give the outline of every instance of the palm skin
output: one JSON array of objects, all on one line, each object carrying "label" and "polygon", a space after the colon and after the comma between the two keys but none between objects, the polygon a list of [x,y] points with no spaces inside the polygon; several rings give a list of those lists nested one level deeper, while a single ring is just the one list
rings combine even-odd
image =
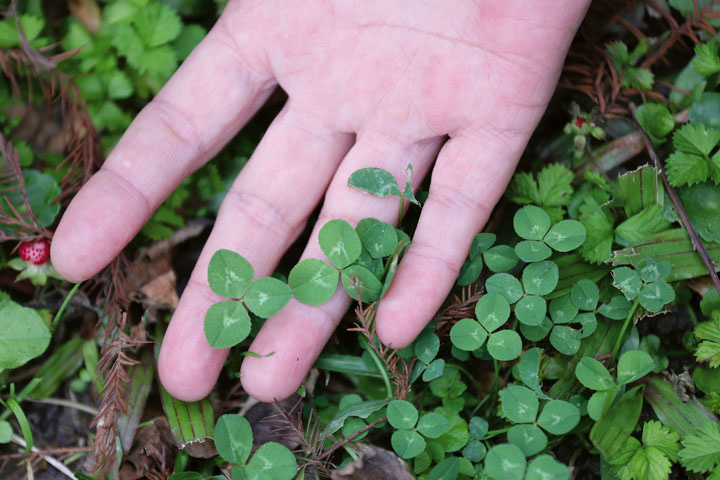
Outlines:
[{"label": "palm skin", "polygon": [[[396,200],[371,197],[346,187],[351,172],[364,167],[382,167],[402,179],[408,162],[414,165],[416,185],[435,163],[428,200],[424,206],[411,248],[402,260],[391,289],[378,306],[377,324],[379,339],[397,349],[408,345],[437,311],[456,278],[474,234],[481,229],[509,181],[519,157],[550,99],[569,44],[590,0],[504,1],[336,0],[232,1],[212,30],[153,101],[137,117],[101,169],[75,197],[57,229],[52,246],[53,265],[67,280],[78,281],[94,275],[130,241],[154,211],[183,178],[209,160],[248,120],[278,84],[290,97],[230,190],[166,334],[159,360],[160,379],[171,394],[186,401],[203,398],[213,388],[228,352],[210,348],[203,334],[203,318],[210,305],[220,300],[207,286],[207,265],[212,254],[221,247],[237,251],[253,264],[257,275],[270,275],[286,249],[297,238],[314,208],[323,200],[321,215],[302,257],[324,258],[317,242],[317,231],[328,219],[343,218],[353,223],[368,216],[392,223],[397,214]],[[266,358],[245,358],[241,381],[248,394],[265,401],[287,397],[297,389],[350,303],[341,288],[326,305],[311,308],[293,300],[277,315],[267,321],[249,349]]]}]

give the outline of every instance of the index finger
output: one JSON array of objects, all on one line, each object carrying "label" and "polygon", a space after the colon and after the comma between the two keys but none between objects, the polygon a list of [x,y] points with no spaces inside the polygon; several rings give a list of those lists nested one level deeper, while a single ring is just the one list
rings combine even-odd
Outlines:
[{"label": "index finger", "polygon": [[64,278],[73,281],[84,280],[95,274],[114,258],[145,224],[153,212],[186,176],[209,160],[248,120],[264,102],[276,85],[260,46],[265,42],[250,42],[249,38],[262,38],[264,33],[256,31],[257,21],[251,12],[240,11],[239,3],[231,3],[213,28],[158,94],[136,117],[101,168],[76,195],[64,215],[55,233],[51,248],[53,265]]}]

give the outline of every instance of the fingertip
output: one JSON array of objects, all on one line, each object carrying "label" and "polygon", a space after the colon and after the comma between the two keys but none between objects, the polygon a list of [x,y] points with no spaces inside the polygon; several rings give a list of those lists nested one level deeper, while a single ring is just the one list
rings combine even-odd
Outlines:
[{"label": "fingertip", "polygon": [[397,301],[390,300],[388,301],[382,300],[378,305],[378,311],[376,315],[376,332],[380,341],[387,346],[394,349],[400,349],[410,345],[417,335],[412,328],[412,325],[408,325],[403,319],[407,314],[400,306]]},{"label": "fingertip", "polygon": [[171,349],[163,345],[158,360],[158,373],[160,381],[167,392],[177,399],[188,402],[197,401],[206,397],[212,390],[217,380],[221,368],[227,355],[228,350],[216,350],[211,352],[211,358],[207,358],[203,361],[198,361],[196,356],[190,354],[184,349]]},{"label": "fingertip", "polygon": [[243,388],[250,396],[259,401],[266,402],[280,401],[289,397],[296,392],[302,382],[303,378],[298,379],[287,376],[287,372],[280,371],[277,367],[277,363],[268,359],[272,357],[262,358],[247,357],[243,362],[241,369],[241,381]]},{"label": "fingertip", "polygon": [[59,226],[53,237],[50,248],[50,257],[52,266],[61,277],[69,282],[76,283],[86,280],[93,275],[85,272],[79,272],[75,267],[77,263],[72,261],[72,253],[67,241],[62,234],[62,231]]}]

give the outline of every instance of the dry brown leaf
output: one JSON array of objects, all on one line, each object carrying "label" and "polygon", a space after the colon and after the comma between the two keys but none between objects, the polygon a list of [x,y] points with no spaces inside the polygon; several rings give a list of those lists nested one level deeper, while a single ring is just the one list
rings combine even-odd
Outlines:
[{"label": "dry brown leaf", "polygon": [[147,297],[146,306],[157,308],[165,308],[176,309],[179,299],[175,288],[176,284],[176,276],[174,270],[170,270],[155,278],[140,288],[141,292]]},{"label": "dry brown leaf", "polygon": [[407,464],[393,452],[371,445],[357,444],[353,447],[360,452],[358,460],[351,462],[343,468],[332,473],[331,476],[332,480],[412,480],[415,479],[408,469]]},{"label": "dry brown leaf", "polygon": [[92,33],[96,33],[100,28],[102,24],[102,18],[100,9],[95,1],[96,0],[68,0],[68,7],[73,16],[89,31]]}]

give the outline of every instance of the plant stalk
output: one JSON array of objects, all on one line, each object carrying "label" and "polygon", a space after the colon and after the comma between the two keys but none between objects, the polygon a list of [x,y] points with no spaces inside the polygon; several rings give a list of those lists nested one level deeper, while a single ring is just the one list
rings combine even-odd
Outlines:
[{"label": "plant stalk", "polygon": [[622,343],[622,340],[633,316],[639,305],[639,295],[635,300],[628,315],[625,320],[614,347],[610,362],[610,364],[613,364]]}]

